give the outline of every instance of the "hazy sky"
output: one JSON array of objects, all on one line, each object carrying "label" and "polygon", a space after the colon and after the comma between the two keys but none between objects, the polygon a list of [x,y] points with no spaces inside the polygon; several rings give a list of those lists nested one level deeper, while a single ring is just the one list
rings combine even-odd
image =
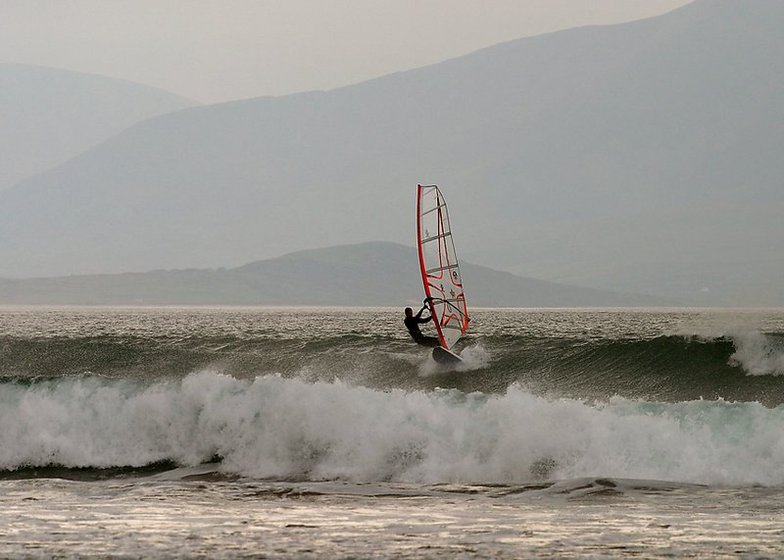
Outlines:
[{"label": "hazy sky", "polygon": [[689,0],[0,0],[0,62],[37,64],[122,78],[156,86],[205,103],[265,95],[277,95],[312,89],[329,89],[397,71],[437,62],[500,42],[575,26],[621,22],[662,13],[686,4]]}]

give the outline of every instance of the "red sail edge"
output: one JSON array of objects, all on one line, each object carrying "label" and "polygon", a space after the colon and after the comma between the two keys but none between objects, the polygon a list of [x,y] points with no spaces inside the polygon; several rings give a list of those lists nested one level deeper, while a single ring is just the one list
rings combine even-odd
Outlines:
[{"label": "red sail edge", "polygon": [[[430,298],[432,297],[426,271],[422,240],[421,207],[422,194],[425,186],[418,184],[417,189],[416,215],[417,243],[418,257],[423,288],[426,296]],[[444,336],[440,323],[437,318],[432,302],[428,303],[433,323],[436,329],[440,345],[444,348],[448,349],[448,345]]]}]

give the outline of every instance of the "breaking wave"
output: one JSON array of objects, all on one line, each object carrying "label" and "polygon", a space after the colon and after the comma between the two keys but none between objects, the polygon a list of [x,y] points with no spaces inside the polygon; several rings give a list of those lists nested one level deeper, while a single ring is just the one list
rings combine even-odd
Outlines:
[{"label": "breaking wave", "polygon": [[536,396],[517,383],[496,396],[442,388],[430,391],[378,390],[339,382],[311,382],[274,376],[243,379],[205,370],[176,380],[147,383],[135,380],[79,376],[26,383],[5,382],[0,389],[0,469],[10,470],[57,465],[74,468],[140,467],[164,463],[192,466],[219,458],[222,472],[251,477],[310,480],[515,483],[539,478],[560,479],[602,476],[713,484],[784,485],[784,440],[784,407],[769,408],[755,402],[733,403],[720,400],[696,400],[676,403],[648,402],[617,397],[599,403]]}]

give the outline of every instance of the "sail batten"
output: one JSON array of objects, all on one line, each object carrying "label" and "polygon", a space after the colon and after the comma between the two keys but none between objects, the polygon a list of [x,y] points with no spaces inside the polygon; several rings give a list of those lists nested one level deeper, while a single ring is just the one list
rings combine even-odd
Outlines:
[{"label": "sail batten", "polygon": [[451,237],[451,233],[442,233],[444,234],[440,234],[428,237],[422,240],[421,244],[426,244],[434,241],[443,239],[447,237]]},{"label": "sail batten", "polygon": [[435,267],[431,269],[426,270],[427,275],[431,275],[435,272],[441,272],[455,268],[459,267],[458,266],[457,264],[451,264],[453,265]]}]

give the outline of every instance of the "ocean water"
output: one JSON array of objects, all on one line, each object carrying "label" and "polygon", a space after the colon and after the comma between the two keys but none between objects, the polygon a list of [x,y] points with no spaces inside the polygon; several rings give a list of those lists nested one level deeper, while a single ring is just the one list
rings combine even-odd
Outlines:
[{"label": "ocean water", "polygon": [[0,557],[342,558],[697,557],[784,557],[784,310],[476,310],[470,334],[457,347],[466,362],[454,371],[442,368],[406,337],[400,308],[45,308],[1,307],[0,326]]}]

